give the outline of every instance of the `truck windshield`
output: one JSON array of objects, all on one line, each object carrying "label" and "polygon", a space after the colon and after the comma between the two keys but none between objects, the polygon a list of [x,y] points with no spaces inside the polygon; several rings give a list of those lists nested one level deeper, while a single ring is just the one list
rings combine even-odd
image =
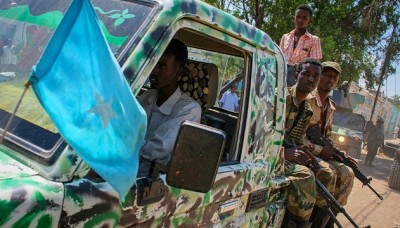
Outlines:
[{"label": "truck windshield", "polygon": [[365,124],[365,120],[363,116],[362,115],[349,112],[340,112],[338,109],[337,112],[335,112],[333,123],[335,125],[342,127],[348,128],[353,130],[362,132]]},{"label": "truck windshield", "polygon": [[[0,2],[0,131],[2,135],[6,125],[24,89],[24,82],[28,80],[32,68],[37,62],[49,41],[52,35],[72,1],[72,0],[55,1],[41,0],[6,0]],[[24,151],[28,151],[48,157],[62,141],[57,129],[42,108],[32,90],[28,90],[7,132],[6,143],[11,143]],[[115,56],[119,56],[127,43],[138,42],[138,33],[146,27],[146,22],[152,14],[155,5],[149,3],[115,0],[91,0],[100,19],[100,24],[107,40]]]}]

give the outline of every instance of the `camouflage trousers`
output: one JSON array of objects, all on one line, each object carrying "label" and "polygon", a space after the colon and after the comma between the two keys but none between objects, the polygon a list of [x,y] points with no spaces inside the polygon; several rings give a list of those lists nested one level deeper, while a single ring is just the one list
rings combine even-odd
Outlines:
[{"label": "camouflage trousers", "polygon": [[[324,161],[318,158],[317,159],[321,167],[316,175],[317,177],[332,195],[336,194],[335,193],[337,177],[337,173],[335,168],[327,162]],[[321,196],[317,195],[316,201],[316,205],[320,207],[322,207],[326,206],[326,202],[325,201]]]},{"label": "camouflage trousers", "polygon": [[[315,180],[315,176],[311,170],[305,166],[285,161],[285,175],[291,180],[291,184],[288,187],[288,198],[287,209],[290,213],[299,218],[305,221],[309,221],[313,210],[314,204],[320,207],[324,207],[326,203],[323,198],[317,195]],[[321,167],[316,176],[333,195],[336,188],[336,172],[334,168],[328,163],[324,161],[318,160]]]},{"label": "camouflage trousers", "polygon": [[315,177],[313,173],[310,169],[305,166],[285,161],[285,176],[288,177],[291,181],[290,185],[287,188],[288,194],[287,209],[290,213],[299,218],[305,221],[309,221],[314,206],[316,201],[317,192],[316,191]]},{"label": "camouflage trousers", "polygon": [[342,163],[339,162],[334,160],[331,160],[327,162],[332,165],[336,171],[337,175],[337,177],[335,187],[334,194],[333,194],[336,200],[343,206],[347,204],[347,200],[352,190],[354,182],[354,177],[355,177],[353,172],[352,169]]}]

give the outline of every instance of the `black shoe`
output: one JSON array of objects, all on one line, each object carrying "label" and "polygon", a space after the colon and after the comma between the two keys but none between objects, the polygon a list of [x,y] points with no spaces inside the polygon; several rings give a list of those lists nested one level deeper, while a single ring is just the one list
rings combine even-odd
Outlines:
[{"label": "black shoe", "polygon": [[321,208],[317,206],[314,206],[312,214],[310,220],[312,223],[311,228],[318,228],[325,227],[325,226],[330,218],[330,217],[329,213],[327,209]]},{"label": "black shoe", "polygon": [[374,167],[376,166],[371,162],[370,161],[369,166]]}]

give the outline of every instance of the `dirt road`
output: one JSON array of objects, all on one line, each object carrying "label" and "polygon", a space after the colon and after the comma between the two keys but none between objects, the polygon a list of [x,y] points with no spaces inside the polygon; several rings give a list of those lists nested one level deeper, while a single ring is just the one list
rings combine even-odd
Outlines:
[{"label": "dirt road", "polygon": [[[374,228],[400,228],[400,191],[389,188],[387,182],[391,166],[393,159],[380,154],[374,160],[375,167],[364,166],[364,162],[366,151],[363,151],[361,155],[359,169],[367,176],[371,176],[373,179],[371,183],[375,190],[382,195],[384,199],[382,201],[367,187],[362,187],[361,182],[356,179],[354,183],[354,186],[345,209],[360,227],[369,225]],[[351,223],[344,216],[340,214],[338,218],[343,227],[352,227]]]}]

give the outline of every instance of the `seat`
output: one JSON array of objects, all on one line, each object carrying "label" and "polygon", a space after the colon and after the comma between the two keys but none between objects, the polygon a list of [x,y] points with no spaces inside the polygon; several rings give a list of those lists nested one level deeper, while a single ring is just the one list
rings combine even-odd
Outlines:
[{"label": "seat", "polygon": [[218,90],[218,69],[216,65],[212,63],[206,63],[193,60],[188,60],[187,64],[183,70],[182,75],[179,82],[180,89],[199,103],[201,106],[203,114],[207,111],[209,107],[213,106],[216,102]]},{"label": "seat", "polygon": [[215,117],[205,114],[210,107],[211,107],[216,103],[218,95],[218,69],[216,65],[212,63],[208,63],[192,60],[188,60],[186,65],[183,70],[182,75],[179,81],[179,85],[181,90],[199,103],[202,109],[202,123],[220,129],[224,128],[225,121]]}]

